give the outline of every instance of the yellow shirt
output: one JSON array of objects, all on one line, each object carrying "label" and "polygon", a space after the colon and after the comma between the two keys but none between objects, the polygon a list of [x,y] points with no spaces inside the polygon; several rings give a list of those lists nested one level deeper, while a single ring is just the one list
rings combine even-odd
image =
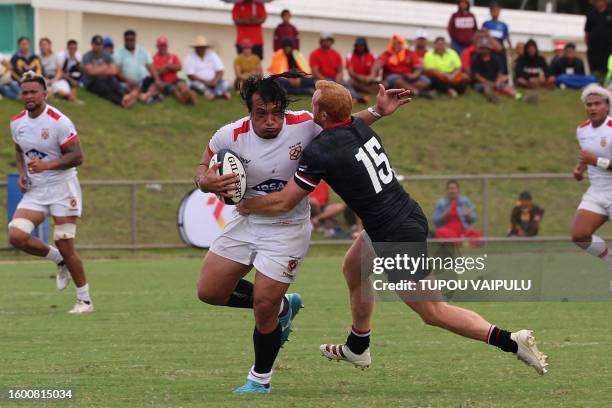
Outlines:
[{"label": "yellow shirt", "polygon": [[234,65],[236,65],[240,68],[240,72],[244,74],[244,73],[248,73],[253,72],[258,69],[261,63],[260,59],[257,55],[253,54],[251,56],[247,57],[240,55],[237,56],[234,61]]}]

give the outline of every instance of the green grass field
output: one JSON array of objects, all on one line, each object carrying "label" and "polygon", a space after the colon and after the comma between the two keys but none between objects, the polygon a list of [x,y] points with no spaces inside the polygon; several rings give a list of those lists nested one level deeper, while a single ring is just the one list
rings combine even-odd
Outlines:
[{"label": "green grass field", "polygon": [[[542,378],[511,356],[480,343],[464,339],[425,325],[399,302],[380,302],[377,306],[372,347],[374,362],[372,368],[363,372],[343,363],[331,363],[318,355],[319,342],[343,341],[350,323],[347,294],[340,271],[342,257],[309,255],[294,290],[303,294],[306,307],[296,319],[296,330],[277,360],[271,396],[235,397],[229,391],[242,384],[252,361],[251,337],[253,322],[250,311],[213,307],[199,303],[194,292],[201,261],[198,257],[159,257],[135,259],[85,261],[97,312],[86,316],[70,316],[66,312],[75,300],[72,287],[61,293],[56,292],[49,263],[0,263],[0,388],[73,388],[76,395],[71,403],[11,403],[0,400],[0,406],[57,407],[225,407],[248,406],[277,407],[498,407],[530,406],[541,407],[609,407],[612,370],[611,339],[609,333],[610,303],[464,303],[493,322],[511,329],[534,327],[542,350],[550,355],[550,373]],[[511,257],[510,262],[527,262],[540,256]],[[588,256],[579,254],[585,265],[591,265]],[[568,266],[561,274],[572,274]]]},{"label": "green grass field", "polygon": [[[584,120],[584,112],[579,100],[579,93],[574,91],[541,92],[539,105],[532,106],[505,99],[500,105],[487,104],[482,96],[472,92],[457,100],[441,97],[433,101],[417,100],[394,116],[378,122],[374,127],[382,136],[393,165],[399,174],[419,175],[499,173],[570,172],[577,157],[576,125]],[[180,106],[171,99],[152,106],[139,105],[128,112],[85,92],[80,92],[85,105],[71,105],[55,99],[50,101],[72,118],[79,131],[85,154],[85,163],[79,170],[81,180],[114,180],[191,179],[205,145],[216,129],[245,115],[245,106],[235,97],[231,101],[201,102],[194,108]],[[535,201],[547,210],[541,229],[541,235],[567,236],[573,214],[587,183],[579,184],[571,180],[493,181],[489,187],[489,236],[504,236],[508,229],[510,211],[520,191],[527,189],[533,193]],[[79,243],[84,244],[129,244],[130,193],[128,188],[84,187],[84,217],[79,229]],[[160,189],[140,187],[136,195],[136,237],[139,244],[180,243],[176,222],[176,212],[182,198],[190,190],[191,186],[164,186]],[[444,193],[444,182],[411,182],[404,184],[431,217],[436,200]],[[6,174],[15,170],[14,150],[7,125],[0,127],[0,171]],[[462,191],[471,197],[481,216],[483,207],[480,181],[464,181]],[[22,109],[19,103],[2,100],[0,104],[0,117],[8,118]],[[295,109],[309,109],[309,98],[303,96],[291,106]],[[5,198],[3,193],[0,197],[0,211],[4,211]],[[0,223],[0,235],[6,235],[5,223]],[[481,217],[477,226],[484,225]]]}]

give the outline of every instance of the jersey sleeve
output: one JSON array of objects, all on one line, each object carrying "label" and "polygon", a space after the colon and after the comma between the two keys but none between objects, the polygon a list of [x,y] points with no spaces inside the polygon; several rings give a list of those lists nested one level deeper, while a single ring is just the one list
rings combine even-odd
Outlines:
[{"label": "jersey sleeve", "polygon": [[314,191],[318,184],[327,174],[324,156],[320,150],[316,146],[316,142],[313,142],[305,149],[294,177],[295,182],[303,189],[309,192]]},{"label": "jersey sleeve", "polygon": [[12,123],[11,121],[10,126],[11,136],[14,143],[17,144],[18,144],[16,138],[15,131],[16,133],[16,126],[13,121]]},{"label": "jersey sleeve", "polygon": [[231,139],[230,128],[231,127],[225,126],[215,132],[209,143],[207,147],[208,152],[211,157],[215,154],[220,150],[230,148]]},{"label": "jersey sleeve", "polygon": [[57,136],[58,143],[62,149],[67,147],[76,141],[79,137],[74,125],[70,119],[64,116],[62,116],[57,124]]}]

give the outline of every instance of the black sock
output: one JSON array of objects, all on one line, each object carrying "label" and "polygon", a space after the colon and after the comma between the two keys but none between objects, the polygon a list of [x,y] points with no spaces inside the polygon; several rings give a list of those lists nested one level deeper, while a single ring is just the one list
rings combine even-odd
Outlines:
[{"label": "black sock", "polygon": [[274,331],[268,334],[262,334],[255,327],[253,335],[253,341],[255,353],[255,359],[254,372],[261,374],[266,374],[271,372],[274,363],[279,351],[281,343],[281,334],[282,332],[280,322]]},{"label": "black sock", "polygon": [[502,329],[497,328],[496,326],[492,326],[489,332],[487,343],[495,346],[506,352],[511,352],[516,354],[518,350],[518,344],[510,338],[511,333]]},{"label": "black sock", "polygon": [[241,279],[238,283],[232,294],[231,293],[230,298],[227,304],[228,307],[239,308],[253,308],[253,284],[247,280]]},{"label": "black sock", "polygon": [[349,348],[350,351],[356,354],[362,354],[365,350],[369,348],[370,342],[370,331],[361,333],[352,328],[351,332],[347,338],[345,345]]}]

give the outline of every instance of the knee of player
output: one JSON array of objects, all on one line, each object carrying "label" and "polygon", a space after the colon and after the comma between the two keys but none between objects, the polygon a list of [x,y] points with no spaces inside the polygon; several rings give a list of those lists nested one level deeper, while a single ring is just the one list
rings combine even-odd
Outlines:
[{"label": "knee of player", "polygon": [[29,237],[35,226],[30,220],[23,218],[15,218],[8,224],[9,230],[9,241],[13,246],[17,247],[21,247],[25,246]]},{"label": "knee of player", "polygon": [[227,299],[223,299],[219,294],[218,291],[216,291],[208,285],[204,284],[201,281],[198,285],[197,294],[198,299],[203,302],[212,305],[224,305]]},{"label": "knee of player", "polygon": [[280,306],[280,304],[272,301],[272,299],[264,297],[259,298],[255,298],[253,304],[254,312],[256,319],[260,318],[264,318],[268,316],[277,316]]},{"label": "knee of player", "polygon": [[572,241],[576,244],[580,245],[579,244],[583,243],[590,242],[592,238],[592,234],[584,231],[580,231],[578,230],[576,231],[572,231]]}]

